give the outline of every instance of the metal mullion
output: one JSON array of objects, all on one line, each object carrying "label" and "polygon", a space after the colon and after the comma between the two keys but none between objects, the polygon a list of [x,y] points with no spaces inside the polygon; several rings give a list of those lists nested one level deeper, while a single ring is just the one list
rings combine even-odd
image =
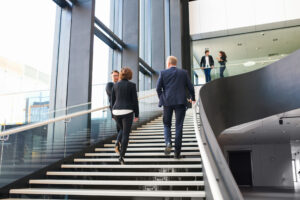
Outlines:
[{"label": "metal mullion", "polygon": [[139,58],[139,62],[141,66],[142,64],[142,68],[143,66],[145,69],[153,74],[156,74],[156,71],[151,67],[141,58]]},{"label": "metal mullion", "polygon": [[98,26],[108,35],[114,40],[121,46],[124,48],[126,47],[126,44],[116,35],[106,26],[96,17],[95,18],[95,22],[97,26]]},{"label": "metal mullion", "polygon": [[54,2],[59,6],[62,8],[64,8],[70,5],[68,3],[66,0],[53,0],[53,2]]},{"label": "metal mullion", "polygon": [[113,49],[116,50],[122,51],[122,48],[119,46],[112,40],[107,36],[100,30],[96,27],[95,26],[94,32],[97,37]]}]

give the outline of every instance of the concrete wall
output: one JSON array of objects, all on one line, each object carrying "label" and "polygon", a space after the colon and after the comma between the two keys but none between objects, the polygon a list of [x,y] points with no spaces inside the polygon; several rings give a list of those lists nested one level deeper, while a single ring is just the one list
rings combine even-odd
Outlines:
[{"label": "concrete wall", "polygon": [[300,0],[241,0],[200,0],[198,1],[193,1],[189,3],[190,17],[190,33],[191,35],[195,34],[240,28],[241,27],[253,27],[264,24],[272,24],[278,22],[286,22],[281,25],[294,25],[299,22],[294,20],[300,18],[300,12],[298,11],[300,6]]},{"label": "concrete wall", "polygon": [[267,144],[265,145],[236,145],[224,146],[223,151],[227,160],[228,160],[228,151],[251,150],[252,168],[253,186],[262,187],[271,187],[290,188],[294,188],[293,177],[291,148],[290,144]]}]

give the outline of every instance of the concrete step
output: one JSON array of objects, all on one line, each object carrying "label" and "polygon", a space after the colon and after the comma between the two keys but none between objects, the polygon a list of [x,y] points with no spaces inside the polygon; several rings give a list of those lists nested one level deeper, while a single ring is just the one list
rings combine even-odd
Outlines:
[{"label": "concrete step", "polygon": [[33,188],[30,188],[26,189],[14,189],[10,190],[10,194],[16,194],[39,195],[61,195],[84,196],[104,196],[125,197],[199,197],[205,197],[205,192],[203,191],[155,191],[133,190],[109,190],[87,189],[51,189]]}]

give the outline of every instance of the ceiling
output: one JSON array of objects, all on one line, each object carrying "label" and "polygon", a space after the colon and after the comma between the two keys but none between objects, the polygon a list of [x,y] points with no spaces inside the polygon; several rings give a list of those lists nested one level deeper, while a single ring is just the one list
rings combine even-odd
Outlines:
[{"label": "ceiling", "polygon": [[211,54],[214,58],[218,56],[218,52],[221,50],[225,51],[228,57],[228,64],[232,64],[232,63],[247,59],[262,57],[269,57],[273,55],[289,54],[296,50],[300,48],[300,26],[295,27],[279,29],[275,30],[266,31],[251,33],[237,35],[203,40],[193,41],[193,52],[194,56],[198,59],[203,55],[206,48],[210,50]]}]

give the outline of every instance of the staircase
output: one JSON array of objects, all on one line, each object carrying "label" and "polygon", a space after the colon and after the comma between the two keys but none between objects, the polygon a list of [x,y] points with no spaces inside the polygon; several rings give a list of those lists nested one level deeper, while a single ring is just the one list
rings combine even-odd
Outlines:
[{"label": "staircase", "polygon": [[[120,165],[118,161],[118,156],[114,151],[114,141],[101,147],[96,148],[94,152],[85,154],[85,157],[79,158],[75,158],[73,163],[66,164],[62,164],[60,169],[56,171],[49,171],[40,179],[33,179],[29,181],[30,188],[16,189],[10,189],[10,199],[136,199],[190,199],[194,200],[199,199],[205,199],[204,185],[200,155],[194,129],[193,118],[192,111],[188,110],[185,120],[183,132],[182,159],[173,159],[174,155],[173,150],[171,155],[166,157],[164,154],[164,141],[162,116],[131,132],[128,148],[125,159],[125,165]],[[175,123],[175,119],[173,119],[173,127]],[[174,139],[174,127],[172,133]]]}]

